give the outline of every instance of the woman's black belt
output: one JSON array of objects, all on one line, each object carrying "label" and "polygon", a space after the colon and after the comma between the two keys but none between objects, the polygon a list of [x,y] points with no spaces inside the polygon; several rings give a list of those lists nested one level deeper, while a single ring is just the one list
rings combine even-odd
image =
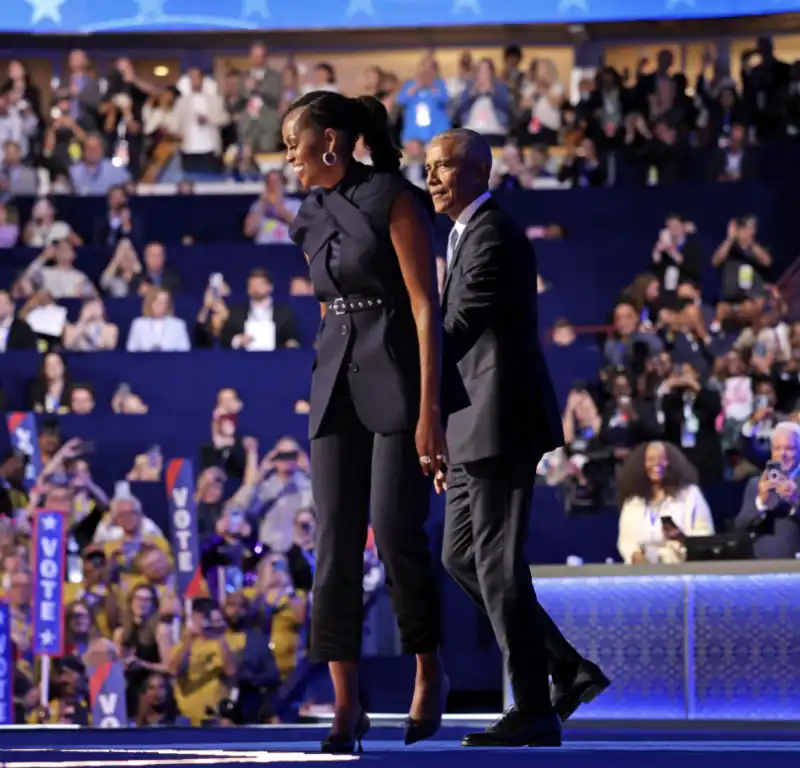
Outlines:
[{"label": "woman's black belt", "polygon": [[355,298],[351,299],[345,298],[339,298],[327,303],[327,310],[333,314],[339,316],[356,312],[375,310],[381,310],[387,305],[387,301],[382,298]]}]

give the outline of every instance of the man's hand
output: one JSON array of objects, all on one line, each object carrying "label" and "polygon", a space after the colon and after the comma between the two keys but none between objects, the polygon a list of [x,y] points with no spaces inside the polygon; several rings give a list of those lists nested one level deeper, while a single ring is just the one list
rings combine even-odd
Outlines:
[{"label": "man's hand", "polygon": [[774,485],[774,489],[780,499],[785,502],[793,506],[798,502],[798,490],[797,483],[790,478],[783,476]]},{"label": "man's hand", "polygon": [[770,472],[764,472],[759,479],[757,498],[761,503],[763,505],[767,505],[769,500],[769,495],[775,486],[769,476]]}]

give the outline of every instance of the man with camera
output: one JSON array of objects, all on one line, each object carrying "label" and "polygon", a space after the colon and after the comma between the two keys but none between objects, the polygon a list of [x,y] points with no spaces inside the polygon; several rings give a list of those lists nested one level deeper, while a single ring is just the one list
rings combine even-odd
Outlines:
[{"label": "man with camera", "polygon": [[741,509],[735,521],[736,528],[748,532],[752,538],[755,557],[761,559],[773,559],[794,558],[800,551],[800,516],[797,511],[800,500],[800,425],[790,421],[783,421],[774,428],[771,438],[771,458],[761,476],[752,478],[746,487]]}]

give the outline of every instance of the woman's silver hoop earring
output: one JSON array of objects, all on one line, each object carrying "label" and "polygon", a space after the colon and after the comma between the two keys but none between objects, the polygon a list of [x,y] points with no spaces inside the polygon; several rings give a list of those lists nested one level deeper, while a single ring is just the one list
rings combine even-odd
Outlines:
[{"label": "woman's silver hoop earring", "polygon": [[326,151],[322,156],[322,160],[325,165],[330,167],[334,165],[337,161],[337,157],[335,153],[330,151]]}]

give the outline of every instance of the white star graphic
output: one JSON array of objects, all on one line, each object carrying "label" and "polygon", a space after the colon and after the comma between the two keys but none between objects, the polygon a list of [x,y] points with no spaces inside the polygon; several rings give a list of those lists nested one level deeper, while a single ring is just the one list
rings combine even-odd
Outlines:
[{"label": "white star graphic", "polygon": [[136,0],[139,7],[137,19],[142,20],[149,18],[161,18],[164,14],[163,7],[165,0]]},{"label": "white star graphic", "polygon": [[470,11],[477,16],[481,13],[480,0],[454,0],[452,12],[458,14],[466,10]]},{"label": "white star graphic", "polygon": [[371,16],[375,16],[375,11],[373,3],[373,0],[349,0],[346,12],[346,17],[351,17],[359,13]]},{"label": "white star graphic", "polygon": [[259,16],[262,18],[269,18],[270,14],[267,2],[267,0],[243,0],[242,19],[245,20],[253,16]]},{"label": "white star graphic", "polygon": [[51,531],[55,530],[58,526],[58,521],[56,517],[52,515],[42,516],[41,520],[42,528],[46,531]]},{"label": "white star graphic", "polygon": [[52,645],[56,639],[54,634],[50,629],[45,630],[39,634],[40,640],[43,647],[48,647]]},{"label": "white star graphic", "polygon": [[60,8],[67,0],[26,0],[27,3],[32,6],[32,11],[31,24],[36,24],[46,19],[50,20],[56,24],[61,24],[61,15]]},{"label": "white star graphic", "polygon": [[563,13],[573,9],[585,12],[589,12],[588,0],[559,0],[558,7],[558,12]]},{"label": "white star graphic", "polygon": [[688,7],[695,7],[695,0],[667,0],[666,6],[668,10],[673,10],[680,5],[684,5]]}]

